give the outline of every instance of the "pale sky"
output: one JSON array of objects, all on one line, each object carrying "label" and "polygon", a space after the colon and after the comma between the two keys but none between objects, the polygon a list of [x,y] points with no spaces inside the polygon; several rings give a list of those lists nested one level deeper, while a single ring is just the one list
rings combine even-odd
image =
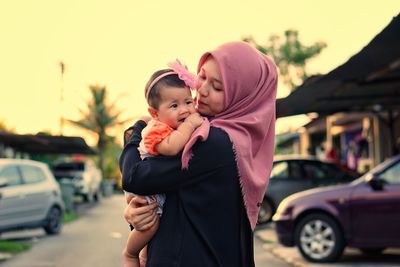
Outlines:
[{"label": "pale sky", "polygon": [[[103,84],[109,89],[111,100],[118,99],[118,107],[124,111],[123,118],[134,118],[146,113],[146,102],[143,96],[143,88],[148,78],[155,70],[166,67],[167,62],[179,57],[193,72],[202,53],[224,42],[238,40],[250,34],[260,43],[265,43],[271,34],[282,34],[286,29],[293,28],[299,30],[300,38],[306,45],[323,40],[328,46],[318,57],[310,61],[308,71],[315,73],[326,73],[346,61],[361,49],[400,12],[400,2],[396,0],[375,1],[355,0],[318,1],[220,0],[204,0],[200,1],[180,0],[112,0],[1,0],[0,5],[0,119],[21,134],[36,133],[43,130],[59,134],[59,116],[75,120],[79,119],[78,108],[84,109],[89,95],[88,84]],[[63,85],[64,91],[64,103],[60,102],[61,83],[59,61],[64,61],[66,68]],[[295,123],[301,123],[300,118],[283,122],[278,120],[278,132]],[[64,135],[87,135],[67,124],[64,129]],[[278,95],[282,97],[288,94],[283,87],[278,87]]]}]

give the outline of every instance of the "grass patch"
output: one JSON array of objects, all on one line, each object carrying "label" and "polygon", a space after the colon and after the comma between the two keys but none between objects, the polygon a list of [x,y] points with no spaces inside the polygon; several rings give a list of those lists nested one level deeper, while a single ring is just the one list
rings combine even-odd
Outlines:
[{"label": "grass patch", "polygon": [[27,250],[31,248],[31,246],[30,244],[14,242],[12,241],[0,241],[0,250],[1,252],[14,253],[18,253]]},{"label": "grass patch", "polygon": [[79,215],[77,213],[73,212],[65,212],[63,218],[63,222],[66,223],[73,221],[79,218]]}]

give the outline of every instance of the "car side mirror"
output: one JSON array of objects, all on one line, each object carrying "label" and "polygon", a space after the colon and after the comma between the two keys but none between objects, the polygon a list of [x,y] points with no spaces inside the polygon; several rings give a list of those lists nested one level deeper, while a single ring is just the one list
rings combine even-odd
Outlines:
[{"label": "car side mirror", "polygon": [[5,187],[8,185],[8,180],[4,178],[1,178],[0,176],[0,188]]},{"label": "car side mirror", "polygon": [[378,191],[382,191],[386,182],[386,181],[378,176],[379,175],[374,174],[372,175],[368,175],[366,178],[367,183],[371,186],[373,190]]}]

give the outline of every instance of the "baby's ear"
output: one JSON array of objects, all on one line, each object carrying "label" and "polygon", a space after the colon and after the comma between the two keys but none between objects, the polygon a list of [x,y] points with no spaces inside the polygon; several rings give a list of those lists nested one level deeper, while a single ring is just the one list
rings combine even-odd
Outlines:
[{"label": "baby's ear", "polygon": [[157,110],[151,107],[150,108],[149,106],[148,111],[152,118],[156,119],[158,117]]}]

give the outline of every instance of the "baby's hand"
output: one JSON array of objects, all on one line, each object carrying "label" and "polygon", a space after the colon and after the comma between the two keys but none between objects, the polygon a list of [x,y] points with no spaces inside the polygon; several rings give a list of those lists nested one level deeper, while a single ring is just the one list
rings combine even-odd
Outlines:
[{"label": "baby's hand", "polygon": [[191,124],[195,129],[200,126],[203,122],[204,121],[203,117],[201,117],[199,113],[195,112],[197,113],[190,114],[185,120],[185,122],[187,122]]},{"label": "baby's hand", "polygon": [[149,116],[142,116],[138,119],[141,120],[143,120],[147,125],[148,123],[151,119],[151,117]]}]

